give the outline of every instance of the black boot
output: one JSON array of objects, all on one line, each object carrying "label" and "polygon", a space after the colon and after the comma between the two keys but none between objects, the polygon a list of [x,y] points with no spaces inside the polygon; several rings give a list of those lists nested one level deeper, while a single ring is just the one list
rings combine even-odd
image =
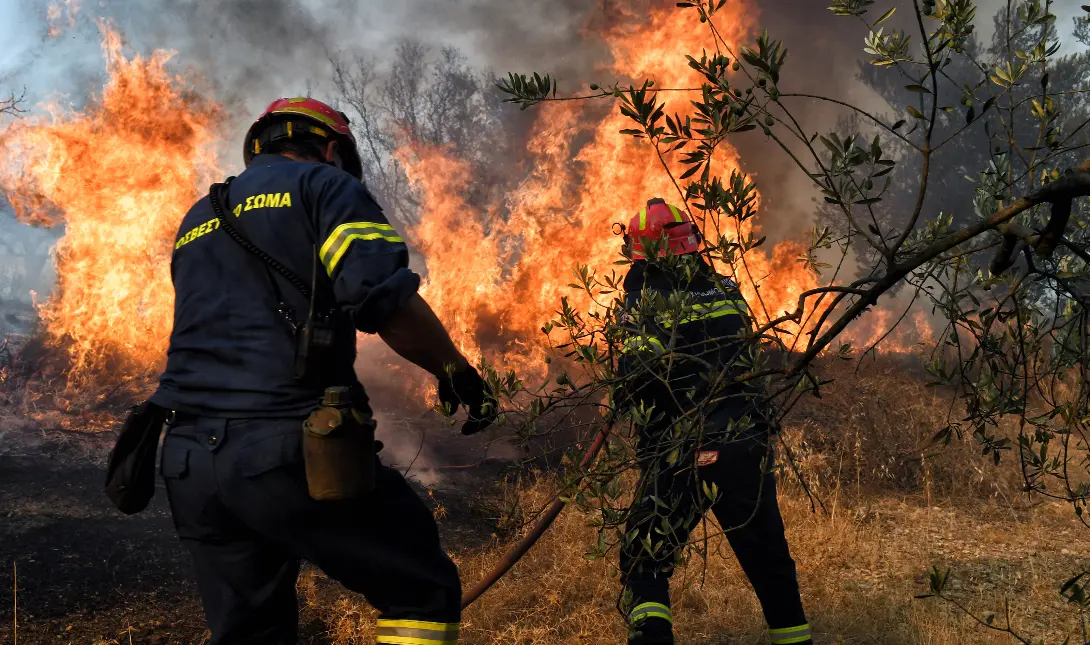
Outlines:
[{"label": "black boot", "polygon": [[650,617],[642,620],[629,628],[629,645],[674,645],[674,640],[671,621],[656,617]]}]

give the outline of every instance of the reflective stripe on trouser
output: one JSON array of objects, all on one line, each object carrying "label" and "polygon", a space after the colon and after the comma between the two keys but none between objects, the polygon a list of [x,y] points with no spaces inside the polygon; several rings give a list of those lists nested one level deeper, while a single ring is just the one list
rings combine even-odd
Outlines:
[{"label": "reflective stripe on trouser", "polygon": [[646,602],[636,606],[629,614],[629,624],[635,625],[644,620],[651,618],[657,618],[665,620],[672,623],[672,615],[670,607],[664,604],[655,602]]},{"label": "reflective stripe on trouser", "polygon": [[811,640],[811,632],[809,624],[804,624],[799,626],[769,630],[770,640],[773,645],[784,645],[802,643]]},{"label": "reflective stripe on trouser", "polygon": [[376,627],[376,644],[401,645],[457,645],[458,641],[459,623],[444,623],[410,620],[394,620],[378,619]]}]

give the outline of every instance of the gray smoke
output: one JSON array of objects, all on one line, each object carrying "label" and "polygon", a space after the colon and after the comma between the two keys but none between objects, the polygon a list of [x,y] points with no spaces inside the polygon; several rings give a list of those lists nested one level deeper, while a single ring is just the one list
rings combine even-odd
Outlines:
[{"label": "gray smoke", "polygon": [[[502,73],[510,69],[544,69],[567,76],[586,76],[588,66],[601,58],[601,46],[580,37],[579,30],[594,3],[583,0],[454,0],[441,2],[415,0],[393,3],[344,0],[177,0],[135,3],[129,0],[105,0],[97,7],[84,9],[111,20],[137,52],[158,48],[179,51],[176,64],[210,85],[213,94],[233,118],[227,133],[237,139],[247,124],[272,98],[308,93],[328,100],[332,95],[330,56],[370,56],[382,64],[401,40],[412,39],[434,47],[455,46],[465,54],[473,66]],[[80,37],[97,44],[97,30],[85,23]]]},{"label": "gray smoke", "polygon": [[48,296],[55,281],[55,273],[52,258],[52,249],[57,237],[57,231],[24,226],[0,206],[0,346],[8,335],[30,333],[33,327],[32,305],[37,295],[38,300]]},{"label": "gray smoke", "polygon": [[[26,26],[42,36],[0,73],[7,85],[26,85],[34,100],[59,92],[77,107],[102,86],[100,36],[92,18],[103,18],[115,25],[134,51],[144,53],[160,48],[179,52],[172,65],[225,105],[229,118],[222,147],[225,171],[239,171],[238,141],[252,118],[274,97],[308,93],[320,98],[333,97],[330,56],[372,56],[381,74],[399,41],[411,38],[433,47],[455,46],[466,55],[470,65],[502,75],[508,71],[549,73],[560,79],[561,91],[572,91],[591,82],[628,81],[607,77],[608,53],[600,40],[586,35],[585,28],[612,24],[620,4],[615,0],[410,0],[394,3],[351,0],[107,0],[80,4],[79,27],[55,39],[45,38],[44,4],[23,0],[40,24]],[[805,0],[763,0],[758,3],[759,24],[791,49],[782,85],[792,91],[835,96],[870,109],[884,109],[877,97],[857,79],[865,28],[855,20],[834,17],[822,3]],[[797,233],[814,208],[815,191],[785,155],[778,154],[757,131],[735,139],[746,169],[756,178],[765,196],[766,217],[761,220],[773,240]],[[844,110],[823,103],[794,100],[792,104],[807,132],[831,130]],[[630,0],[622,6],[633,12],[655,5],[674,5],[666,0]],[[511,106],[510,136],[517,137],[528,121]],[[897,15],[891,24],[909,17]]]}]

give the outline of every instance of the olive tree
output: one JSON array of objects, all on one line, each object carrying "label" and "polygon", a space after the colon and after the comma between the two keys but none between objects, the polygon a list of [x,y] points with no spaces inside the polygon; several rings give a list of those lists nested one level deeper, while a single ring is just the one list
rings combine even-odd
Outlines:
[{"label": "olive tree", "polygon": [[[688,413],[671,425],[656,459],[665,468],[689,460],[709,426],[706,413],[717,396],[760,396],[779,421],[802,397],[819,395],[824,381],[819,356],[855,361],[867,351],[842,340],[844,330],[892,290],[903,290],[946,321],[926,366],[934,381],[954,393],[947,424],[934,430],[937,445],[967,433],[995,460],[1018,459],[1026,491],[1066,501],[1084,522],[1089,490],[1090,361],[1090,208],[1090,64],[1082,51],[1062,54],[1051,0],[1010,0],[997,17],[992,47],[981,47],[976,38],[977,7],[972,0],[832,0],[829,10],[859,25],[867,82],[885,89],[888,111],[868,111],[835,96],[796,93],[780,79],[789,62],[787,45],[766,32],[744,47],[731,44],[715,25],[726,0],[686,0],[677,3],[708,36],[709,48],[681,60],[700,76],[699,90],[688,114],[667,111],[667,96],[683,88],[658,87],[653,80],[594,84],[586,92],[565,96],[550,75],[511,73],[497,85],[522,108],[553,100],[612,101],[631,124],[621,132],[649,146],[683,202],[704,229],[706,259],[729,274],[747,276],[747,261],[764,240],[746,232],[757,214],[758,188],[745,173],[717,174],[717,150],[739,133],[757,131],[820,192],[824,202],[803,261],[820,285],[799,295],[793,311],[772,311],[759,297],[749,304],[755,321],[731,363],[706,369],[707,397],[679,402]],[[623,375],[615,367],[626,342],[648,321],[681,320],[694,310],[681,290],[666,298],[644,293],[633,310],[623,312],[617,270],[578,265],[574,287],[581,295],[561,301],[557,317],[542,330],[562,355],[547,382],[532,387],[513,374],[488,373],[505,400],[505,416],[527,440],[576,427],[582,448],[595,432],[604,451],[596,459],[570,460],[564,495],[594,515],[600,536],[587,557],[599,558],[624,540],[629,503],[648,477],[631,487],[636,461],[630,429],[656,423],[656,412],[625,395],[634,378],[668,381],[673,361],[701,361],[700,351],[670,342],[664,354]],[[799,112],[815,101],[840,106],[848,115],[833,132],[804,131]],[[1089,572],[1074,572],[1061,591],[1083,610],[1090,604]],[[957,602],[947,591],[948,571],[934,570],[929,594]],[[980,617],[980,624],[1029,644],[1011,623]],[[658,259],[683,276],[693,268],[686,258]],[[1075,37],[1089,45],[1090,28],[1079,18]],[[671,527],[664,511],[659,519],[664,540]],[[753,424],[747,417],[732,429],[740,434]],[[643,545],[650,552],[662,547],[662,540]]]}]

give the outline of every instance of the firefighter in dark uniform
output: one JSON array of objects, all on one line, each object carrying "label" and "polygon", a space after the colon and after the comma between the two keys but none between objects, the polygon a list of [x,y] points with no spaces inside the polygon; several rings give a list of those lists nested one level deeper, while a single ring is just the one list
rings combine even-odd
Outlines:
[{"label": "firefighter in dark uniform", "polygon": [[296,329],[311,305],[300,291],[225,233],[206,195],[184,217],[174,247],[171,268],[175,294],[175,315],[166,368],[151,402],[172,411],[163,445],[161,467],[177,532],[193,558],[213,645],[284,645],[296,643],[298,616],[296,585],[301,560],[307,560],[378,608],[377,644],[452,645],[458,642],[461,590],[457,568],[443,550],[432,513],[397,471],[378,464],[373,492],[353,499],[317,502],[309,496],[302,449],[302,423],[329,386],[348,386],[357,414],[370,418],[366,395],[355,374],[356,332],[377,333],[396,352],[439,378],[440,399],[453,410],[463,404],[471,413],[462,433],[480,430],[493,419],[487,385],[456,349],[445,329],[418,293],[419,277],[409,269],[407,247],[361,181],[361,162],[346,116],[320,101],[300,98],[275,100],[252,126],[245,139],[245,171],[222,193],[225,218],[244,231],[252,244],[302,277],[316,275],[313,298],[325,293],[335,310],[335,359],[317,375],[300,381],[293,370]]},{"label": "firefighter in dark uniform", "polygon": [[687,212],[654,198],[631,221],[624,238],[633,263],[624,281],[624,341],[619,368],[631,405],[646,410],[637,430],[637,457],[642,472],[621,550],[622,604],[632,645],[674,644],[668,580],[693,530],[710,508],[717,519],[761,603],[773,645],[812,643],[778,505],[772,466],[772,432],[755,386],[720,385],[719,374],[730,379],[745,371],[741,366],[751,359],[754,343],[744,337],[750,326],[746,303],[734,283],[717,273],[698,252],[701,238]]}]

